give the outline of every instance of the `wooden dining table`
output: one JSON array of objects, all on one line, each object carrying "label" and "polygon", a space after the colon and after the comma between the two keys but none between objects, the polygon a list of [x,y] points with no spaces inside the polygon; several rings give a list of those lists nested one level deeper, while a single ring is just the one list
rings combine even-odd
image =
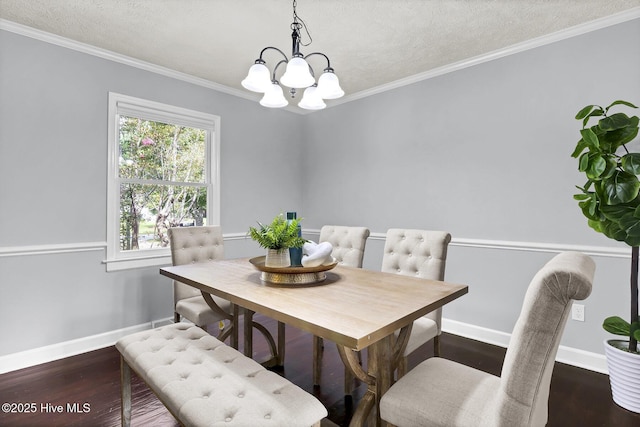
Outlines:
[{"label": "wooden dining table", "polygon": [[[160,274],[199,289],[204,295],[209,294],[226,299],[250,313],[258,313],[336,343],[341,357],[347,369],[367,385],[367,390],[361,399],[351,419],[350,426],[383,425],[379,413],[379,400],[394,382],[394,372],[406,346],[413,321],[467,293],[468,286],[349,267],[337,266],[326,273],[326,278],[318,283],[299,285],[272,284],[261,280],[261,273],[249,262],[249,258],[242,258],[161,268]],[[367,348],[367,370],[362,368],[355,351]],[[244,332],[252,334],[250,325]],[[280,361],[283,362],[283,355],[279,355]],[[212,298],[205,298],[212,304]]]}]

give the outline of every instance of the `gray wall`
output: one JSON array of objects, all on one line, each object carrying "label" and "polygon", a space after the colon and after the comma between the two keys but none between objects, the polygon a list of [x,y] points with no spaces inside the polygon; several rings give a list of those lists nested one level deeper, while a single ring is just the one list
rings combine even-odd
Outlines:
[{"label": "gray wall", "polygon": [[[459,241],[478,240],[524,242],[524,247],[581,245],[609,247],[625,247],[589,229],[572,196],[585,180],[577,170],[577,160],[569,157],[579,139],[580,123],[573,118],[584,105],[599,103],[604,105],[621,98],[640,104],[640,19],[512,55],[305,116],[307,140],[305,147],[304,215],[307,228],[318,228],[327,223],[368,226],[373,233],[382,233],[393,227],[447,230]],[[526,287],[536,270],[554,254],[497,249],[486,246],[477,248],[454,244],[449,251],[446,279],[470,285],[469,294],[445,308],[444,317],[510,333],[517,316]],[[570,322],[562,344],[600,353],[605,335],[599,326],[605,315],[627,315],[629,260],[598,256],[598,270],[594,291],[586,306],[586,323]],[[369,240],[364,268],[379,269],[383,240]]]},{"label": "gray wall", "polygon": [[[256,103],[174,79],[4,31],[0,32],[0,248],[106,242],[107,133],[107,96],[111,91],[210,113],[221,117],[221,224],[226,234],[243,232],[257,219],[269,219],[276,212],[301,209],[302,199],[300,181],[290,178],[301,176],[301,140],[303,124],[298,115],[285,111],[266,110]],[[105,273],[104,250],[78,253],[0,257],[0,355],[7,354],[114,330],[172,316],[170,281],[159,276],[157,268]],[[255,253],[257,246],[231,241],[226,255],[237,256]]]},{"label": "gray wall", "polygon": [[[226,233],[243,233],[257,219],[269,218],[277,211],[298,210],[307,229],[318,229],[324,224],[366,225],[376,234],[394,226],[449,230],[458,242],[468,239],[570,245],[621,247],[588,229],[571,196],[582,179],[569,155],[578,137],[579,124],[572,119],[578,109],[591,102],[605,103],[621,97],[640,103],[639,21],[636,20],[303,116],[261,108],[257,103],[0,30],[0,248],[106,241],[107,92],[112,91],[211,113],[221,116],[222,225]],[[105,273],[103,250],[75,253],[0,257],[0,356],[170,317],[172,312],[170,284],[154,268]],[[514,324],[528,280],[552,253],[453,245],[449,253],[447,280],[470,284],[470,293],[445,309],[446,318],[508,333]],[[627,312],[628,259],[597,256],[598,270],[593,296],[586,302],[587,323],[570,323],[562,344],[601,354],[600,322],[605,315]],[[378,270],[384,241],[375,235],[368,244],[364,267]],[[227,257],[249,256],[258,250],[252,241],[232,240],[225,243]],[[288,168],[278,171],[278,165],[288,162]]]}]

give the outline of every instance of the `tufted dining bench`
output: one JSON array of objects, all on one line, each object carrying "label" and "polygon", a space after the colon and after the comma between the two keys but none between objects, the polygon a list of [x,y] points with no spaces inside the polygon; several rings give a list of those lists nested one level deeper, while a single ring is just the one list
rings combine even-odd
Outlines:
[{"label": "tufted dining bench", "polygon": [[238,427],[281,426],[301,427],[320,426],[320,422],[327,414],[326,408],[313,396],[279,375],[266,369],[260,364],[221,342],[198,327],[184,323],[177,323],[123,337],[115,345],[121,354],[122,426],[129,426],[131,419],[131,369],[143,380],[180,423],[185,426],[234,426]]}]

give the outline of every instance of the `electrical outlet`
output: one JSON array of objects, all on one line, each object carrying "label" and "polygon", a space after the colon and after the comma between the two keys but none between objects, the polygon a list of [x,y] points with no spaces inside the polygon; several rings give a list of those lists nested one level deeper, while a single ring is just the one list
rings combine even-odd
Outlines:
[{"label": "electrical outlet", "polygon": [[579,304],[575,303],[572,306],[572,320],[580,321],[584,322],[585,310],[585,308],[583,304]]}]

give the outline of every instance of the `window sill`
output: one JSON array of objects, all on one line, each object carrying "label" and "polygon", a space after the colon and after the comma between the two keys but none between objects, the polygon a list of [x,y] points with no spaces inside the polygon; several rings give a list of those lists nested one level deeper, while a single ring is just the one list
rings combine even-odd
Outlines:
[{"label": "window sill", "polygon": [[159,254],[152,256],[144,256],[115,259],[108,259],[103,261],[106,266],[106,271],[109,272],[119,271],[131,269],[171,265],[172,263],[170,254]]}]

